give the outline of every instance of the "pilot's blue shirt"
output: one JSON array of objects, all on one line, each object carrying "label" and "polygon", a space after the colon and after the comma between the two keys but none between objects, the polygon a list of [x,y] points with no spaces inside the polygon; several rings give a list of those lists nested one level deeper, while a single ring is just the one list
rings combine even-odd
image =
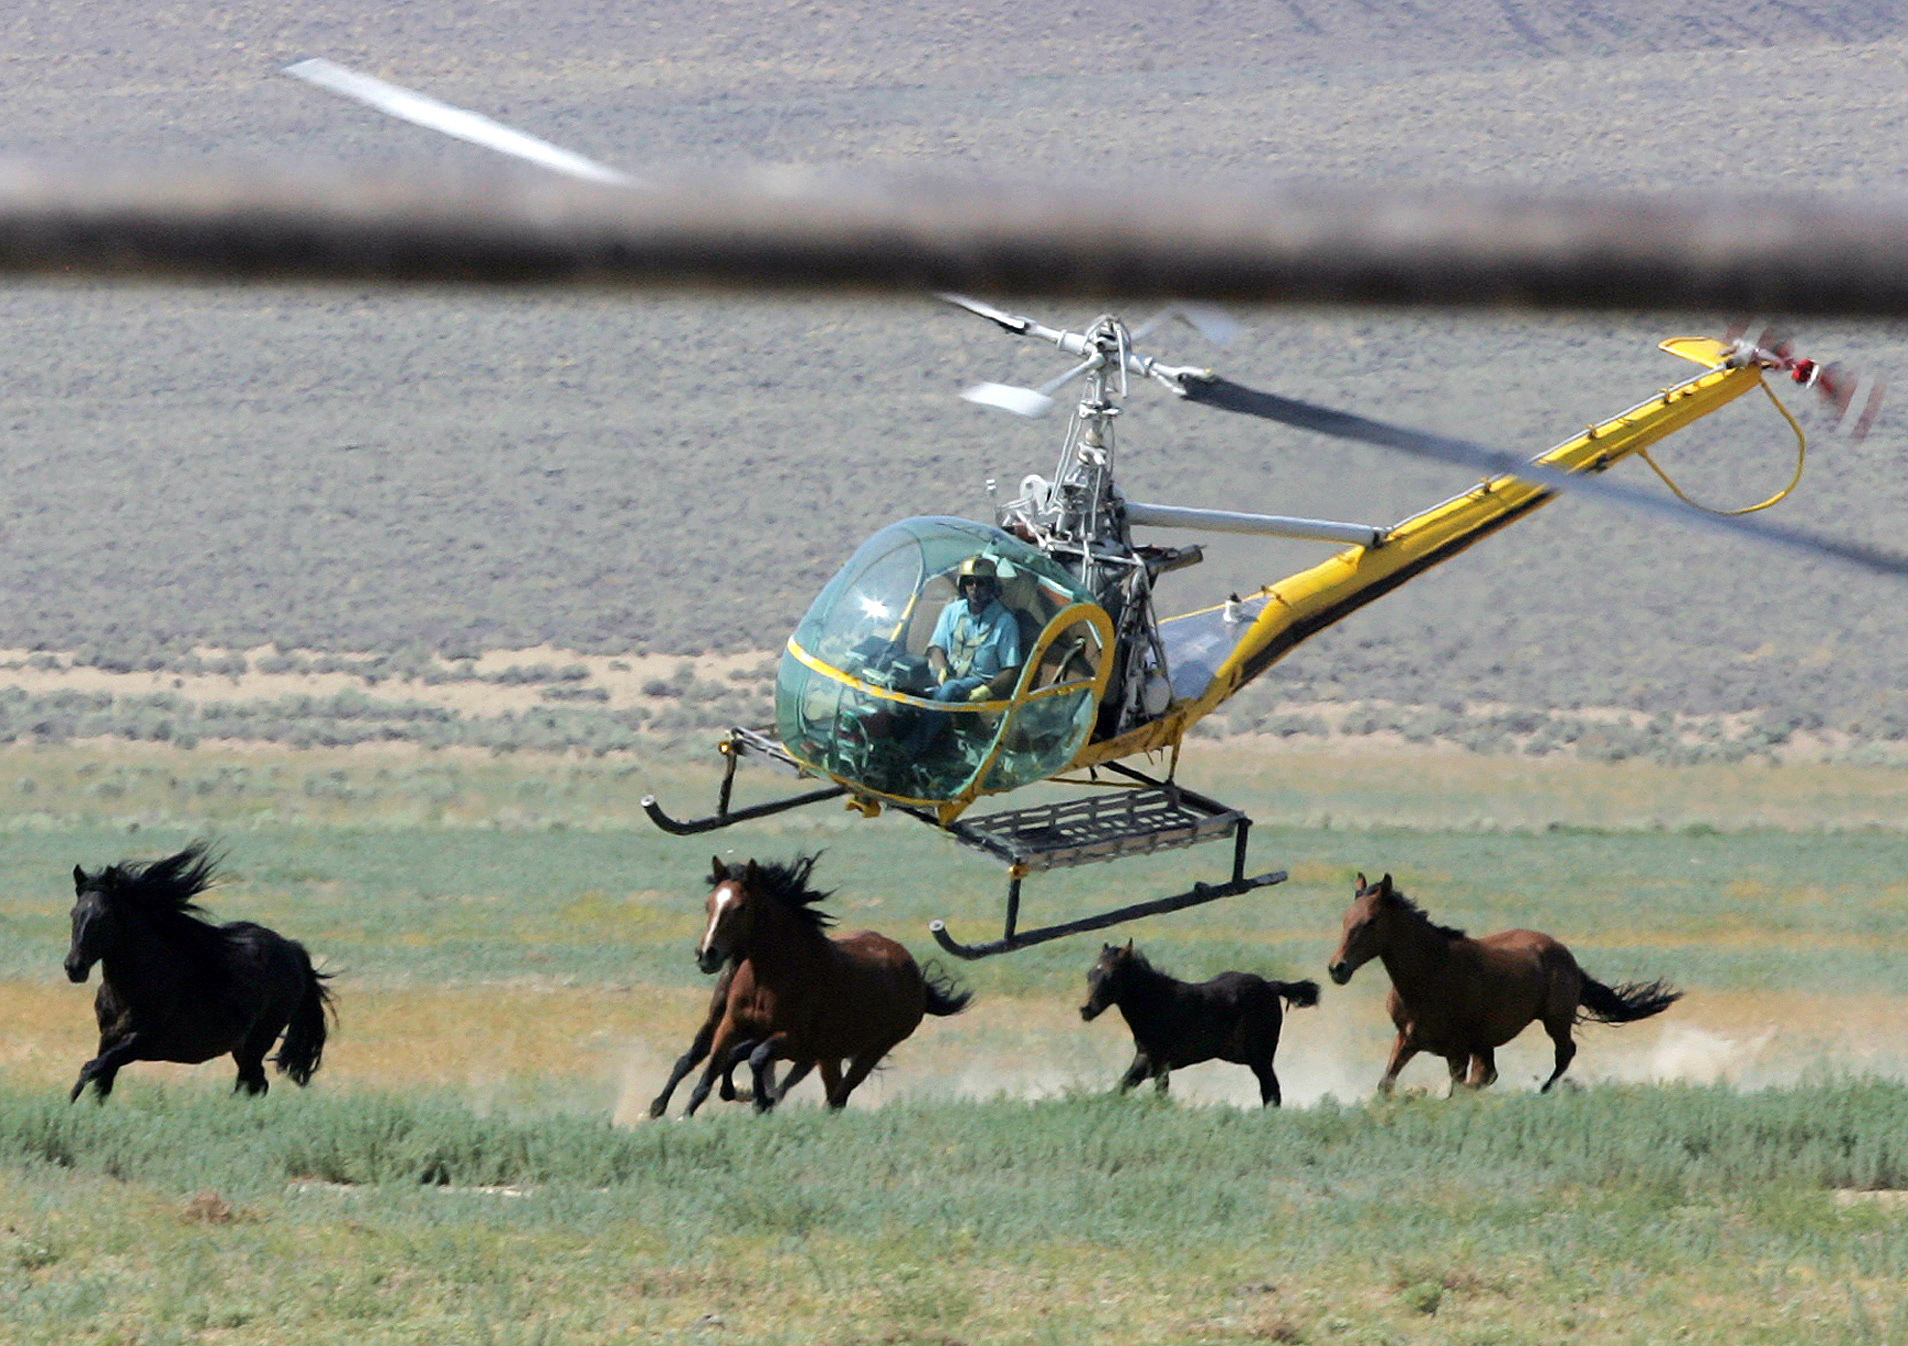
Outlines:
[{"label": "pilot's blue shirt", "polygon": [[930,647],[939,647],[946,653],[951,679],[972,680],[975,685],[1021,663],[1019,631],[1015,617],[996,597],[976,617],[965,598],[956,598],[942,610],[929,642]]}]

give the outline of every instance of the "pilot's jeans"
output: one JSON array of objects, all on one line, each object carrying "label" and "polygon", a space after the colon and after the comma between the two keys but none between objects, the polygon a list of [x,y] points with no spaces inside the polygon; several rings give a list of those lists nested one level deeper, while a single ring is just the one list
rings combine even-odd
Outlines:
[{"label": "pilot's jeans", "polygon": [[[938,740],[947,727],[950,717],[944,714],[927,711],[919,713],[901,740],[902,746],[909,756],[917,759]],[[985,679],[977,677],[950,678],[928,693],[928,699],[945,703],[956,702],[965,703],[970,693],[984,683]]]}]

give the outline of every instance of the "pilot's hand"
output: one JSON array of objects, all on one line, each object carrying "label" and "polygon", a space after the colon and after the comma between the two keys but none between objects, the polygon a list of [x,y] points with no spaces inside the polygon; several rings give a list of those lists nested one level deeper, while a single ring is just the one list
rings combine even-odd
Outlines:
[{"label": "pilot's hand", "polygon": [[967,694],[967,700],[971,702],[980,702],[992,699],[993,695],[991,689],[986,683],[982,683]]}]

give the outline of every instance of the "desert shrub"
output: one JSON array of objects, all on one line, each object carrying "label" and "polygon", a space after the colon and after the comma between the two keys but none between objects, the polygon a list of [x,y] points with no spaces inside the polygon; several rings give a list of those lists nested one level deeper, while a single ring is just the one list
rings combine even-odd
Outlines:
[{"label": "desert shrub", "polygon": [[1282,714],[1261,716],[1253,726],[1257,732],[1288,738],[1297,737],[1329,737],[1331,730],[1327,721],[1321,715],[1290,712]]},{"label": "desert shrub", "polygon": [[[1177,1238],[1225,1220],[1219,1194],[1274,1172],[1352,1203],[1424,1188],[1425,1174],[1438,1174],[1438,1190],[1577,1192],[1631,1189],[1686,1200],[1755,1188],[1799,1192],[1908,1186],[1908,1085],[1868,1081],[1740,1093],[1717,1087],[1604,1087],[1560,1095],[1495,1099],[1495,1106],[1320,1106],[1277,1114],[1135,1105],[1135,1100],[1095,1096],[1043,1101],[900,1103],[869,1113],[790,1112],[769,1123],[739,1113],[707,1117],[688,1127],[615,1129],[601,1116],[482,1116],[451,1100],[311,1093],[248,1108],[234,1106],[215,1089],[139,1087],[139,1100],[72,1109],[59,1097],[0,1093],[0,1161],[112,1173],[129,1181],[198,1185],[210,1180],[486,1185],[631,1186],[684,1211],[709,1196],[708,1183],[739,1192],[754,1186],[793,1202],[833,1189],[820,1223],[844,1229],[901,1218],[919,1200],[938,1204],[936,1219],[974,1220],[1001,1234],[1091,1225],[1093,1238],[1115,1244]],[[1119,1200],[1081,1203],[1081,1184],[1097,1189],[1117,1173]]]}]

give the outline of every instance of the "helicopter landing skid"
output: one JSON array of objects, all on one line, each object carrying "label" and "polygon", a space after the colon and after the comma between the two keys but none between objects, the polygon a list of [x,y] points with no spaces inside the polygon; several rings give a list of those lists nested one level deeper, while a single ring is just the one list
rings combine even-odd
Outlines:
[{"label": "helicopter landing skid", "polygon": [[726,764],[720,787],[716,812],[701,818],[676,820],[665,812],[654,795],[645,795],[640,804],[655,826],[675,836],[696,835],[843,796],[847,790],[841,786],[830,786],[740,809],[731,809],[730,802],[736,765],[743,756],[756,756],[797,777],[808,775],[783,749],[769,732],[737,727],[717,746]]},{"label": "helicopter landing skid", "polygon": [[[1284,870],[1247,877],[1244,869],[1250,821],[1245,814],[1169,780],[1158,780],[1115,761],[1097,769],[1126,778],[1129,786],[1056,804],[997,812],[949,823],[943,830],[965,845],[1005,862],[1010,870],[1002,938],[973,946],[954,939],[941,919],[930,922],[930,932],[943,949],[957,957],[974,960],[1137,919],[1202,904],[1286,881]],[[1018,930],[1022,879],[1030,873],[1185,847],[1229,837],[1234,841],[1232,877],[1219,884],[1196,883],[1184,892],[1032,930]],[[811,774],[788,754],[770,729],[733,728],[719,746],[726,763],[715,813],[700,818],[676,819],[664,812],[654,795],[643,798],[643,811],[661,829],[677,836],[696,835],[846,795],[845,786],[830,786],[739,809],[729,807],[736,764],[746,756],[800,778]],[[893,810],[942,829],[933,812],[895,804]]]},{"label": "helicopter landing skid", "polygon": [[[1001,812],[953,824],[948,829],[963,843],[1007,861],[1010,875],[1003,935],[997,940],[972,946],[954,939],[941,919],[930,923],[930,932],[944,951],[971,961],[1135,919],[1190,907],[1281,883],[1289,877],[1283,870],[1248,877],[1244,872],[1250,821],[1243,813],[1168,781],[1160,782],[1114,762],[1107,768],[1136,782],[1138,787],[1056,805]],[[1231,879],[1219,884],[1196,883],[1184,892],[1033,930],[1017,930],[1022,879],[1027,873],[1188,846],[1229,836],[1234,840]]]}]

